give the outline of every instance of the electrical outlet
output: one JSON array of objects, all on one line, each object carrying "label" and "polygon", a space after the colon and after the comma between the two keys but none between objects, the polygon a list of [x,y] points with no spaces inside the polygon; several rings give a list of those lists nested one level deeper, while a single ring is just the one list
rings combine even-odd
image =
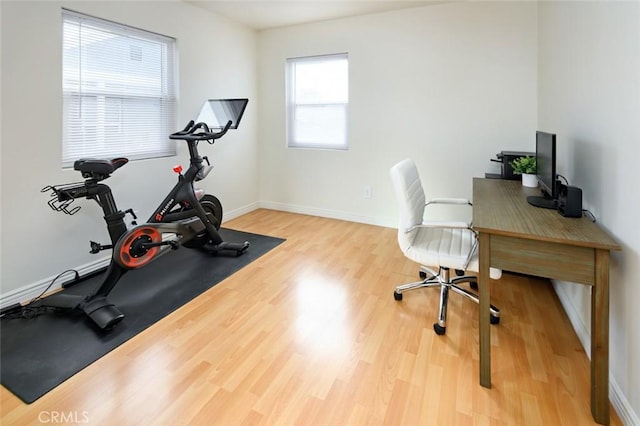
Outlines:
[{"label": "electrical outlet", "polygon": [[365,185],[363,189],[363,198],[368,199],[370,199],[372,196],[372,190],[370,185]]}]

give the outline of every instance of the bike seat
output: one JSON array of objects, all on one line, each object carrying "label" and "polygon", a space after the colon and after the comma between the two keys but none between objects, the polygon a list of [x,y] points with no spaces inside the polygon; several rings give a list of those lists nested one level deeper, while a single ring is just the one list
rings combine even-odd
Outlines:
[{"label": "bike seat", "polygon": [[108,177],[117,169],[121,167],[128,162],[128,158],[117,158],[112,160],[100,159],[79,159],[74,162],[74,169],[80,171],[84,179],[85,178],[92,178],[98,180],[102,180]]}]

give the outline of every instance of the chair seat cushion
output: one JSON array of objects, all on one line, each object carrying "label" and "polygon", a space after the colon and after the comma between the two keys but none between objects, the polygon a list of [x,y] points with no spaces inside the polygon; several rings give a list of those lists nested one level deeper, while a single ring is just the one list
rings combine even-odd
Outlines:
[{"label": "chair seat cushion", "polygon": [[[475,272],[479,272],[479,264],[477,250],[475,250],[468,265],[464,266],[476,240],[475,234],[470,230],[462,228],[447,228],[421,227],[411,231],[416,233],[411,243],[404,251],[405,256],[412,260],[425,266],[439,266]],[[490,278],[499,279],[503,273],[500,269],[490,268]]]}]

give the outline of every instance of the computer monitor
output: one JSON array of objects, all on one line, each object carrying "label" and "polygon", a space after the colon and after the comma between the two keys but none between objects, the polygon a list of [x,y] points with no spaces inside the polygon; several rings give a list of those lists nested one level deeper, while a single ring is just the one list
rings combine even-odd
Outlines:
[{"label": "computer monitor", "polygon": [[237,129],[248,103],[248,99],[210,99],[205,102],[196,120],[196,123],[205,122],[210,129],[223,129],[230,120],[232,123],[229,129]]},{"label": "computer monitor", "polygon": [[556,162],[556,135],[549,133],[538,131],[536,133],[536,174],[543,196],[531,196],[527,197],[527,201],[532,205],[543,208],[556,209],[557,205]]}]

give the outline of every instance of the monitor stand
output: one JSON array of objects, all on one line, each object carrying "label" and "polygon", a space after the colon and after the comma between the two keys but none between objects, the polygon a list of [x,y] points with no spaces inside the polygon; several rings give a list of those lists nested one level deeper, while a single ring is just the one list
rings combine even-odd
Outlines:
[{"label": "monitor stand", "polygon": [[527,196],[527,202],[532,205],[536,207],[550,209],[557,209],[557,200],[555,199],[543,196]]}]

